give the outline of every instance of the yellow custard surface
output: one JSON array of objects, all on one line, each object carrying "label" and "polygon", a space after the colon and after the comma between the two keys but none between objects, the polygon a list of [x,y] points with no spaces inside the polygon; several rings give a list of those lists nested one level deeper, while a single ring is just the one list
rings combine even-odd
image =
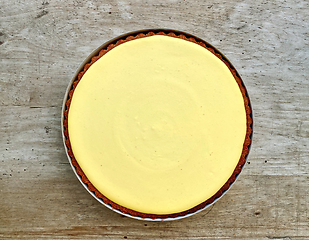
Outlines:
[{"label": "yellow custard surface", "polygon": [[105,196],[119,205],[140,212],[152,214],[169,214],[185,211],[203,202],[214,195],[226,182],[232,174],[240,158],[246,133],[246,115],[243,98],[237,83],[229,69],[221,60],[208,50],[197,44],[182,39],[166,36],[155,35],[125,42],[109,51],[88,69],[74,91],[68,115],[68,131],[73,153],[82,170],[94,186]]}]

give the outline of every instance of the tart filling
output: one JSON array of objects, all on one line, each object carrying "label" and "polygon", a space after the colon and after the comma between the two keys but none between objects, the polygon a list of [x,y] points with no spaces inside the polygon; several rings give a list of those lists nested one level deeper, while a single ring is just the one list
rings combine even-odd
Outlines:
[{"label": "tart filling", "polygon": [[72,154],[85,176],[98,192],[111,201],[127,209],[146,214],[166,215],[184,212],[198,206],[218,193],[233,175],[242,158],[243,164],[248,134],[249,113],[246,109],[248,103],[233,73],[227,64],[211,51],[195,42],[165,35],[152,35],[145,37],[132,39],[112,48],[94,62],[83,74],[75,88],[70,100],[67,122],[68,137]]}]

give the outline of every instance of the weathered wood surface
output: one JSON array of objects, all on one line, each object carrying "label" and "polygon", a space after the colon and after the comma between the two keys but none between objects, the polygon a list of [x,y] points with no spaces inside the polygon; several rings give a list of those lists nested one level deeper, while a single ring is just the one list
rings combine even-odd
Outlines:
[{"label": "weathered wood surface", "polygon": [[[86,1],[72,0],[65,1],[1,0],[0,5],[0,57],[1,61],[0,88],[0,239],[12,238],[39,239],[162,239],[309,239],[309,59],[309,28],[308,1],[258,0],[229,1],[213,0],[208,1],[170,0],[131,1],[127,0]],[[250,95],[254,111],[254,140],[248,162],[239,179],[227,194],[212,207],[190,218],[171,222],[144,222],[126,218],[109,210],[92,198],[79,183],[69,165],[63,148],[60,125],[61,106],[65,90],[77,67],[90,52],[106,41],[123,33],[139,29],[159,27],[183,30],[196,35],[211,43],[226,55],[242,76]]]}]

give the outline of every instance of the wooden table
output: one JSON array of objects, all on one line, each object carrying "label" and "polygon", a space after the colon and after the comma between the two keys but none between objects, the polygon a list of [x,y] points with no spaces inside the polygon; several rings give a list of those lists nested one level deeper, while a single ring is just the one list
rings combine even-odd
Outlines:
[{"label": "wooden table", "polygon": [[[270,239],[309,239],[309,31],[309,2],[305,0],[288,1],[278,0],[270,1],[254,0],[232,1],[212,0],[207,1],[189,0],[119,0],[93,1],[70,0],[66,1],[2,0],[0,4],[0,57],[1,61],[0,94],[0,239],[102,239]],[[66,87],[80,63],[96,48],[107,40],[127,32],[147,28],[170,28],[189,32],[211,43],[224,53],[240,73],[250,95],[254,112],[254,139],[248,162],[238,180],[228,193],[212,207],[187,219],[169,222],[144,222],[124,217],[108,209],[95,200],[80,184],[69,165],[63,146],[60,126],[61,107]]]}]

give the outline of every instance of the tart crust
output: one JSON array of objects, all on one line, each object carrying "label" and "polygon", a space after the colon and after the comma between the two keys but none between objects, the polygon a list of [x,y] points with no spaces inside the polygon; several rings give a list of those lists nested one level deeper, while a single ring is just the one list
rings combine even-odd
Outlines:
[{"label": "tart crust", "polygon": [[[105,204],[109,205],[112,209],[117,210],[126,215],[128,214],[133,217],[144,219],[149,218],[154,220],[157,219],[163,220],[169,218],[174,219],[177,217],[183,217],[189,214],[192,214],[207,207],[223,195],[223,193],[229,189],[230,185],[234,182],[241,171],[245,163],[250,149],[253,130],[252,129],[253,122],[252,117],[252,111],[250,102],[247,91],[239,75],[236,70],[228,60],[215,48],[203,40],[186,33],[180,32],[173,30],[162,30],[145,30],[125,35],[113,41],[107,45],[107,47],[101,49],[97,55],[91,58],[91,61],[85,64],[82,70],[78,73],[77,77],[72,84],[65,102],[63,114],[63,133],[65,140],[65,144],[67,148],[67,153],[70,158],[72,164],[75,168],[77,173],[81,178],[81,181],[87,185],[89,190],[94,193],[96,197],[102,200]],[[68,130],[68,114],[70,107],[72,96],[77,85],[90,66],[109,51],[123,43],[140,38],[143,38],[155,35],[163,35],[186,40],[197,44],[207,49],[220,59],[229,68],[237,83],[244,99],[244,105],[246,113],[246,134],[240,159],[233,173],[226,183],[210,198],[198,205],[188,210],[181,212],[169,214],[151,214],[139,212],[122,206],[112,201],[99,192],[88,179],[80,167],[74,156],[71,145]]]}]

